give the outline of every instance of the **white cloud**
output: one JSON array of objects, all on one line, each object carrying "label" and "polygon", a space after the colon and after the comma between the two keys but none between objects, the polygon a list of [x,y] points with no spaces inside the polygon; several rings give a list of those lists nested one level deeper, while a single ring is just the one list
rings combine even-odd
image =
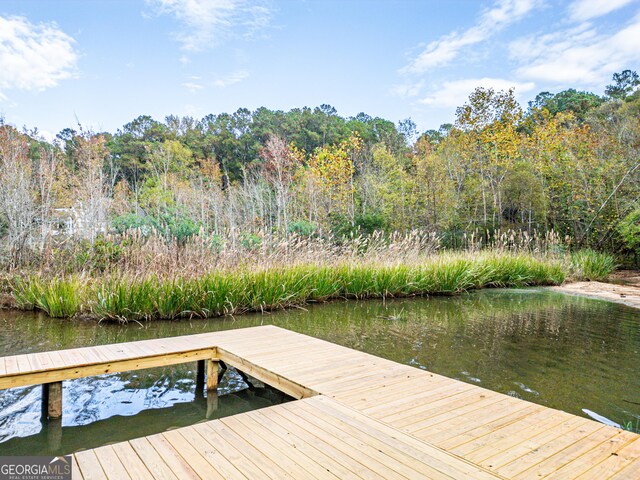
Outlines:
[{"label": "white cloud", "polygon": [[187,104],[183,105],[180,113],[182,116],[197,117],[203,116],[202,115],[202,109],[201,107],[190,104]]},{"label": "white cloud", "polygon": [[62,80],[75,77],[78,55],[74,48],[75,41],[53,23],[32,24],[27,18],[17,16],[5,17],[0,16],[0,98],[5,97],[1,92],[11,89],[18,89],[28,91],[36,91],[54,87]]},{"label": "white cloud", "polygon": [[443,66],[449,63],[458,56],[459,52],[465,47],[483,42],[505,27],[520,20],[540,4],[540,0],[496,0],[491,8],[484,11],[480,16],[476,24],[463,32],[453,32],[438,39],[428,44],[426,48],[401,71],[405,73],[422,73],[431,68]]},{"label": "white cloud", "polygon": [[498,78],[486,78],[479,78],[467,79],[445,82],[432,94],[420,100],[420,103],[439,107],[454,108],[463,104],[474,90],[479,87],[486,88],[492,88],[498,91],[514,88],[517,94],[521,94],[535,89],[535,83],[531,82],[519,82]]},{"label": "white cloud", "polygon": [[240,82],[249,77],[249,72],[243,69],[234,71],[224,76],[211,77],[203,79],[201,76],[195,75],[187,76],[185,82],[181,85],[192,93],[195,93],[208,87],[225,88]]},{"label": "white cloud", "polygon": [[621,8],[631,3],[636,0],[575,0],[570,4],[568,9],[571,18],[576,21],[584,21],[601,16],[602,16]]},{"label": "white cloud", "polygon": [[181,85],[184,87],[192,93],[194,93],[198,91],[203,89],[204,87],[203,85],[192,82],[186,82]]},{"label": "white cloud", "polygon": [[393,85],[390,90],[391,95],[397,97],[405,98],[409,98],[413,97],[418,96],[424,85],[424,81],[420,81],[416,83],[409,83]]},{"label": "white cloud", "polygon": [[215,46],[234,34],[250,35],[257,30],[267,26],[271,17],[271,9],[264,3],[246,0],[146,0],[158,13],[174,16],[182,25],[182,31],[176,34],[177,40],[181,43],[184,50],[191,51],[200,51]]},{"label": "white cloud", "polygon": [[240,82],[244,80],[249,77],[249,72],[245,70],[238,70],[224,77],[218,78],[212,82],[212,86],[219,88],[225,88],[229,86]]},{"label": "white cloud", "polygon": [[631,66],[640,60],[640,15],[625,26],[611,33],[601,34],[589,24],[583,24],[568,30],[558,31],[544,36],[523,38],[510,44],[511,57],[519,62],[521,66],[516,71],[518,76],[525,79],[567,85],[599,86],[611,78],[612,73]]}]

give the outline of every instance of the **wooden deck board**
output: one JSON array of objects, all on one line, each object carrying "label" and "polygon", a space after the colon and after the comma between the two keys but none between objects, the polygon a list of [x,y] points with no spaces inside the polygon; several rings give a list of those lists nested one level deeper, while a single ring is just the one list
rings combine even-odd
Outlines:
[{"label": "wooden deck board", "polygon": [[18,368],[20,372],[28,372],[32,370],[32,368],[29,359],[29,355],[27,354],[23,354],[25,355],[20,355],[16,357],[16,361]]},{"label": "wooden deck board", "polygon": [[129,480],[132,478],[129,474],[111,445],[100,447],[93,450],[97,458],[108,478],[116,479]]},{"label": "wooden deck board", "polygon": [[[132,446],[131,447],[143,463],[149,472],[152,472],[154,479],[161,480],[178,480],[178,478],[167,463],[162,458],[158,452],[154,448],[148,438],[144,437],[142,438],[134,439],[128,442],[122,442],[129,445]],[[77,457],[78,453],[74,456]]]},{"label": "wooden deck board", "polygon": [[556,458],[560,459],[564,458],[568,462],[568,450],[572,445],[597,432],[603,430],[607,433],[603,425],[587,423],[582,423],[578,428],[559,434],[539,447],[528,451],[524,454],[513,459],[508,463],[496,469],[500,473],[504,476],[512,478],[519,474],[537,466],[562,452],[563,453]]},{"label": "wooden deck board", "polygon": [[[624,467],[612,475],[610,478],[616,480],[630,480],[638,478],[638,473],[640,470],[640,459],[639,461],[636,455],[630,460],[628,461]],[[607,478],[606,474],[599,477],[591,477],[594,478]]]},{"label": "wooden deck board", "polygon": [[640,476],[640,439],[635,439],[624,447],[616,452],[616,454],[607,456],[600,464],[593,466],[586,472],[579,477],[582,480],[591,479],[595,480],[601,478],[606,478],[611,476],[615,479],[617,475],[621,475],[625,470],[629,469],[629,471],[633,468],[638,476]]},{"label": "wooden deck board", "polygon": [[224,477],[218,468],[214,467],[200,452],[199,448],[192,445],[185,437],[175,430],[162,433],[162,439],[170,444],[173,449],[181,456],[183,460],[196,474],[202,478],[213,479],[224,479]]},{"label": "wooden deck board", "polygon": [[253,446],[272,463],[283,469],[294,478],[305,478],[310,476],[310,471],[303,465],[307,465],[311,462],[305,462],[306,455],[288,455],[280,450],[277,437],[264,432],[262,428],[257,428],[258,432],[253,429],[255,422],[243,422],[240,416],[233,416],[221,420],[225,427],[235,434],[245,442]]},{"label": "wooden deck board", "polygon": [[411,397],[412,404],[405,407],[399,406],[392,404],[382,404],[383,410],[376,406],[368,408],[363,408],[362,411],[375,418],[382,418],[386,421],[400,427],[410,426],[416,422],[416,419],[426,419],[443,412],[453,410],[461,406],[468,405],[487,398],[487,395],[474,389],[454,389],[449,388],[440,391],[435,395],[426,396],[424,395],[416,395]]},{"label": "wooden deck board", "polygon": [[459,444],[449,449],[459,455],[463,455],[467,458],[477,460],[482,460],[488,455],[502,448],[509,449],[537,435],[550,429],[555,429],[569,418],[573,418],[568,414],[548,409],[544,409],[529,416],[522,422],[516,422],[488,432],[484,435],[477,436],[471,440]]},{"label": "wooden deck board", "polygon": [[350,424],[364,419],[365,423],[374,425],[368,427],[367,432],[372,429],[379,430],[387,435],[385,439],[389,444],[401,449],[414,457],[451,475],[455,478],[466,477],[474,478],[478,476],[484,476],[486,472],[469,462],[465,461],[452,463],[448,462],[450,455],[443,450],[424,443],[409,435],[402,436],[402,441],[397,441],[398,436],[396,430],[382,422],[376,422],[363,414],[358,418],[354,418],[353,409],[345,406],[338,402],[332,402],[323,397],[316,397],[314,407],[329,413],[343,422]]},{"label": "wooden deck board", "polygon": [[300,452],[322,467],[329,474],[341,479],[355,476],[352,472],[335,457],[330,456],[330,452],[304,434],[296,433],[294,428],[287,428],[286,423],[277,420],[271,415],[265,415],[260,410],[242,415],[243,418],[251,418],[256,420],[256,425],[267,429],[296,451]]},{"label": "wooden deck board", "polygon": [[[359,440],[370,449],[372,448],[384,453],[396,463],[389,465],[396,471],[410,478],[414,478],[416,474],[437,478],[457,478],[453,471],[459,475],[466,469],[455,469],[460,466],[467,467],[464,462],[445,463],[444,468],[442,464],[438,464],[437,459],[439,452],[422,444],[419,449],[414,449],[408,436],[400,436],[394,431],[390,433],[377,422],[354,411],[344,411],[336,412],[335,404],[314,399],[312,401],[298,404],[293,406],[300,409],[304,418],[315,418],[317,422],[322,424],[322,429],[328,430],[327,426],[348,436]],[[476,470],[476,478],[482,478],[483,471]],[[494,477],[486,475],[486,479]],[[318,414],[319,409],[324,414]],[[334,422],[337,418],[339,423]]]},{"label": "wooden deck board", "polygon": [[238,451],[242,451],[244,455],[249,457],[261,470],[271,478],[276,479],[291,479],[296,478],[286,470],[277,460],[272,458],[269,450],[265,450],[256,445],[255,439],[250,438],[248,439],[229,428],[221,421],[217,421],[204,424],[215,432],[221,437],[225,439],[235,447]]},{"label": "wooden deck board", "polygon": [[602,429],[579,440],[563,450],[545,459],[531,468],[518,474],[513,478],[520,479],[529,479],[542,478],[546,476],[553,478],[576,478],[587,470],[593,465],[598,464],[603,459],[620,449],[626,442],[626,436],[621,433],[613,433],[607,429]]},{"label": "wooden deck board", "polygon": [[497,416],[494,420],[487,422],[486,419],[482,425],[478,426],[474,426],[462,432],[459,431],[445,440],[438,442],[440,447],[447,450],[451,450],[460,445],[478,438],[502,428],[515,425],[520,428],[530,424],[529,418],[534,415],[543,411],[544,407],[533,405],[523,409],[507,411],[504,415]]},{"label": "wooden deck board", "polygon": [[640,437],[581,418],[398,363],[276,327],[268,326],[68,350],[0,357],[0,389],[210,358],[221,360],[301,400],[77,453],[72,458],[77,478],[94,479],[140,478],[169,480],[207,478],[251,479],[256,478],[339,478],[372,479],[385,478],[480,479],[513,478],[523,479],[554,478],[573,479],[640,478]]},{"label": "wooden deck board", "polygon": [[210,444],[195,428],[181,430],[178,434],[182,436],[193,446],[198,449],[199,454],[203,456],[211,465],[215,465],[222,475],[227,479],[238,479],[243,480],[247,478],[238,468],[217,449],[215,445]]},{"label": "wooden deck board", "polygon": [[[263,478],[268,475],[260,468],[260,462],[257,462],[244,452],[240,451],[231,443],[214,430],[203,424],[199,424],[193,428],[202,438],[222,456],[229,462],[244,476],[249,479],[256,478]],[[189,434],[180,432],[185,436]]]},{"label": "wooden deck board", "polygon": [[120,460],[126,469],[130,477],[134,479],[147,480],[153,480],[154,477],[129,443],[118,443],[113,445],[114,452]]},{"label": "wooden deck board", "polygon": [[[291,417],[280,412],[270,412],[268,415],[273,421],[287,429],[287,431],[294,432],[297,436],[323,453],[328,459],[323,465],[332,465],[337,464],[342,468],[344,472],[341,478],[354,478],[370,480],[384,478],[384,477],[377,473],[375,467],[366,462],[362,463],[362,456],[350,455],[337,445],[335,441],[329,436],[304,422],[299,422],[296,416]],[[260,412],[264,415],[268,414]]]},{"label": "wooden deck board", "polygon": [[95,450],[88,450],[90,451],[81,452],[74,455],[76,461],[83,479],[86,480],[106,480],[107,477],[97,457]]},{"label": "wooden deck board", "polygon": [[545,451],[553,451],[554,447],[546,446],[567,435],[573,435],[582,429],[582,437],[588,432],[601,427],[590,422],[586,419],[578,417],[572,417],[571,419],[546,431],[537,434],[523,442],[517,440],[507,445],[502,444],[498,449],[489,444],[479,455],[471,454],[464,457],[486,467],[498,471],[502,468],[515,463],[522,463],[535,464],[537,457],[543,456]]},{"label": "wooden deck board", "polygon": [[72,456],[72,478],[80,478],[81,474],[77,461],[77,458],[74,456]]},{"label": "wooden deck board", "polygon": [[[395,369],[385,369],[373,372],[369,371],[366,375],[358,376],[357,389],[362,396],[369,391],[374,391],[380,388],[389,388],[394,386],[399,383],[403,383],[407,381],[415,381],[419,376],[403,368],[397,372]],[[342,376],[334,381],[329,381],[316,385],[317,390],[322,391],[330,391],[333,398],[343,398],[353,392],[355,385],[350,383],[347,377]]]},{"label": "wooden deck board", "polygon": [[[361,435],[358,429],[353,428],[347,429],[340,426],[333,416],[329,421],[326,416],[319,415],[316,411],[306,415],[306,410],[300,411],[297,405],[286,410],[287,414],[297,424],[308,425],[309,430],[325,438],[327,442],[336,446],[360,463],[368,466],[384,478],[414,478],[418,475],[424,473],[413,468],[410,462],[399,461],[392,451],[381,447],[376,438]],[[449,480],[446,475],[442,475],[435,471],[432,478],[444,479]]]},{"label": "wooden deck board", "polygon": [[180,480],[187,479],[199,479],[200,477],[190,463],[192,459],[186,460],[175,449],[162,434],[157,434],[146,437],[153,449],[167,466],[170,471],[174,473]]},{"label": "wooden deck board", "polygon": [[295,450],[298,445],[285,442],[281,437],[259,421],[259,417],[254,417],[251,419],[241,415],[225,418],[224,423],[229,427],[237,431],[239,426],[245,433],[252,436],[260,443],[268,445],[267,447],[272,453],[272,458],[274,458],[287,467],[288,471],[299,472],[296,476],[300,478],[306,478],[310,476],[331,478],[336,480],[340,478],[318,463],[306,453],[296,454]]}]

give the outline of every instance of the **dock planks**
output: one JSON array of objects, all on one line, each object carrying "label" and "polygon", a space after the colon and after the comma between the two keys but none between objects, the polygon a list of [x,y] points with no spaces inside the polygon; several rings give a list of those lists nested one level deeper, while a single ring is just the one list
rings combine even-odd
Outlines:
[{"label": "dock planks", "polygon": [[640,478],[640,436],[555,410],[317,339],[271,326],[236,330],[0,358],[0,388],[42,383],[105,373],[205,359],[218,359],[295,397],[297,401],[74,454],[74,468],[79,478],[137,479],[230,478],[359,478],[503,479],[578,478],[609,479]]}]

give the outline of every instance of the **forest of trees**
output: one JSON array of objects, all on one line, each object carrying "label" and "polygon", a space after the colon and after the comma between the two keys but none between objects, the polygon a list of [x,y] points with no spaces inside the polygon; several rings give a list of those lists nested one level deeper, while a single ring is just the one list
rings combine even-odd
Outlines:
[{"label": "forest of trees", "polygon": [[603,96],[571,89],[556,93],[542,92],[524,109],[515,101],[514,92],[477,88],[456,112],[455,122],[420,134],[410,119],[397,123],[363,114],[344,119],[329,105],[278,112],[264,108],[208,115],[201,119],[167,116],[163,122],[141,115],[114,133],[88,131],[80,126],[62,130],[53,142],[45,142],[36,131],[20,131],[6,123],[0,124],[0,229],[3,264],[15,266],[39,253],[50,243],[76,238],[91,242],[103,235],[138,229],[144,235],[155,233],[180,242],[196,234],[251,241],[263,234],[333,235],[333,239],[356,232],[423,230],[436,233],[451,245],[465,233],[512,229],[530,233],[554,231],[575,246],[630,253],[640,249],[640,82],[637,73],[628,70],[614,75]]}]

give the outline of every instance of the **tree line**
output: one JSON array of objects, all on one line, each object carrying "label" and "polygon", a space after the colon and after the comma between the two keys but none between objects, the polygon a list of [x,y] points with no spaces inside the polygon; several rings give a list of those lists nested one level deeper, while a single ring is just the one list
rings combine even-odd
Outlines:
[{"label": "tree line", "polygon": [[144,235],[157,234],[179,242],[202,233],[258,242],[260,233],[340,236],[419,229],[436,232],[452,245],[465,233],[512,229],[529,233],[554,231],[578,246],[634,253],[640,246],[640,81],[635,71],[616,73],[602,96],[570,89],[558,93],[542,92],[525,108],[518,104],[512,91],[477,88],[457,111],[454,122],[420,134],[410,119],[396,123],[362,113],[345,119],[330,105],[281,111],[259,108],[196,118],[168,116],[162,122],[141,115],[114,133],[89,131],[80,127],[63,129],[51,143],[43,140],[36,131],[19,131],[7,123],[0,124],[0,230],[3,258],[16,267],[27,252],[40,253],[52,242],[78,238],[92,242],[102,235],[135,229]]}]

